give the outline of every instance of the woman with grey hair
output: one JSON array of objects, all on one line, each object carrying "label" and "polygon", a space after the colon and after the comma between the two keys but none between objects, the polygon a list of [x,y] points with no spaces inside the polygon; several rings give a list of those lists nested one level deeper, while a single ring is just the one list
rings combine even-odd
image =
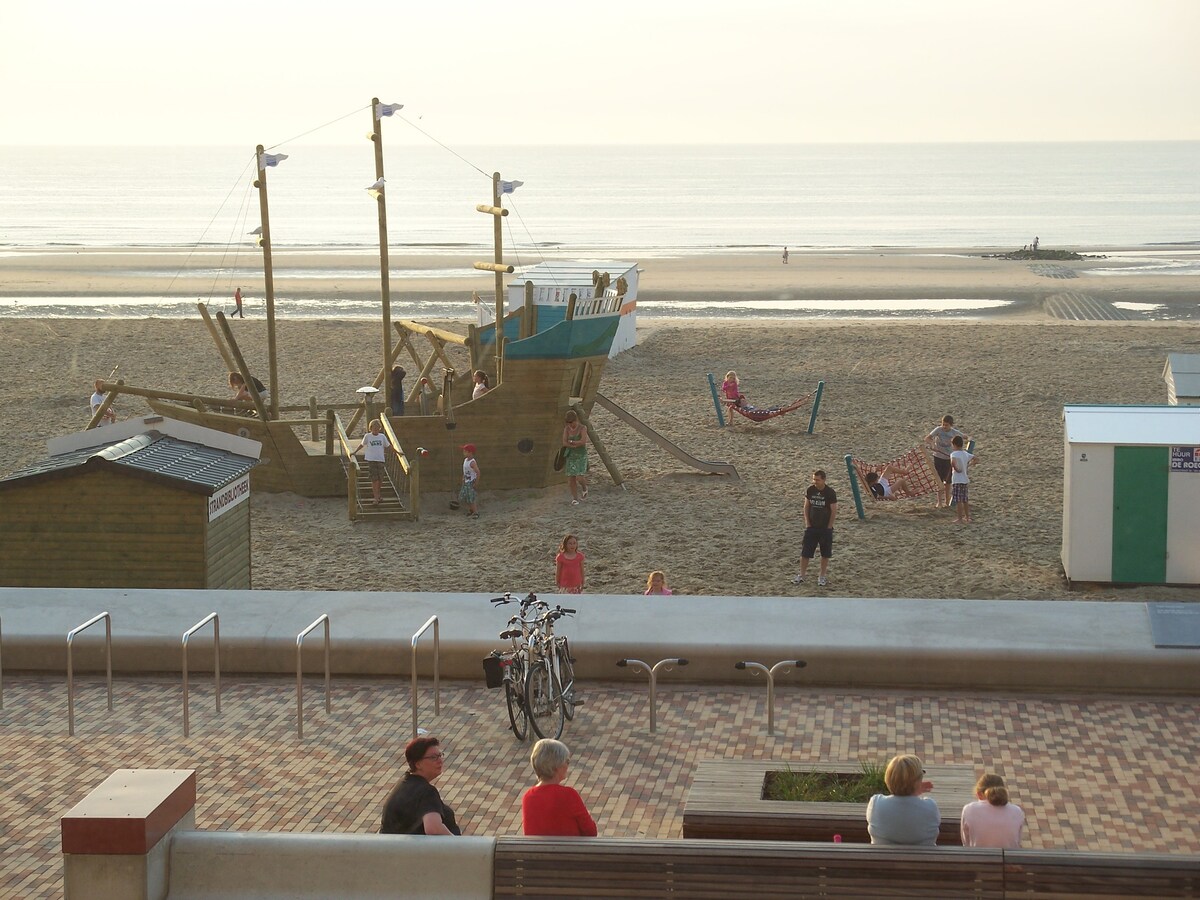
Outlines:
[{"label": "woman with grey hair", "polygon": [[884,845],[935,846],[940,829],[940,814],[935,800],[925,795],[933,789],[932,782],[924,779],[925,771],[921,759],[912,755],[902,755],[891,758],[885,770],[884,781],[891,795],[875,794],[868,802],[866,816],[872,844]]},{"label": "woman with grey hair", "polygon": [[597,827],[578,792],[562,784],[567,775],[570,753],[565,743],[552,739],[542,739],[535,743],[529,759],[539,782],[526,791],[522,798],[522,811],[523,833],[528,836],[597,836]]}]

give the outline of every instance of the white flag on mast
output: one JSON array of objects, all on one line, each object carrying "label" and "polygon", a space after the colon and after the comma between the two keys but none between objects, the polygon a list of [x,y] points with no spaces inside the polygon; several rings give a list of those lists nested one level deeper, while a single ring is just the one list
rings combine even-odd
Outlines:
[{"label": "white flag on mast", "polygon": [[387,104],[379,103],[376,107],[376,114],[377,118],[390,117],[396,112],[404,108],[404,104],[395,103],[393,104]]},{"label": "white flag on mast", "polygon": [[272,154],[262,153],[259,158],[259,168],[264,169],[268,167],[275,167],[282,161],[288,158],[288,154]]},{"label": "white flag on mast", "polygon": [[522,186],[524,182],[519,180],[509,181],[501,181],[500,182],[499,195],[512,194],[518,188]]}]

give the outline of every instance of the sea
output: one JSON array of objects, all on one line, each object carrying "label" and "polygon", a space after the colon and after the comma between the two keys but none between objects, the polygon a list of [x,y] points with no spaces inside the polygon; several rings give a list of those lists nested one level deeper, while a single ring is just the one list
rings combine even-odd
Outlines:
[{"label": "sea", "polygon": [[[1184,276],[1200,276],[1200,142],[876,144],[449,147],[430,144],[385,146],[388,241],[392,253],[461,254],[471,248],[490,258],[493,220],[475,209],[491,202],[491,172],[522,184],[503,200],[510,213],[503,221],[505,259],[521,267],[538,263],[547,251],[560,258],[632,260],[705,253],[829,252],[895,248],[1020,248],[1039,236],[1042,247],[1125,249],[1121,267],[1098,265],[1101,275],[1145,271]],[[253,147],[13,147],[0,147],[0,257],[88,248],[180,248],[220,252],[248,266],[255,253],[252,233],[261,223]],[[269,149],[288,156],[267,172],[278,297],[286,297],[287,255],[315,250],[359,256],[378,247],[377,205],[366,190],[375,180],[372,144],[358,146],[286,145]],[[194,314],[194,298],[4,298],[0,315],[148,316]],[[373,315],[359,304],[326,302],[317,310],[290,309],[281,315]],[[371,265],[354,261],[342,278],[378,277]],[[445,277],[446,269],[402,272],[409,281]],[[638,310],[646,316],[684,311],[646,302]],[[720,312],[720,298],[687,315]],[[757,315],[753,307],[729,307],[735,315]]]}]

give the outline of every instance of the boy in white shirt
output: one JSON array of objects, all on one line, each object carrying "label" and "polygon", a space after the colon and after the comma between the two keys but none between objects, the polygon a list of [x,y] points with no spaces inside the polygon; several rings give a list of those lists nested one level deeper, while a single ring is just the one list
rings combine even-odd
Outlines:
[{"label": "boy in white shirt", "polygon": [[956,508],[956,524],[971,522],[969,511],[968,488],[969,481],[968,468],[976,462],[975,456],[964,449],[964,438],[960,435],[956,435],[952,440],[953,450],[950,455],[950,459],[952,470],[952,499]]},{"label": "boy in white shirt", "polygon": [[386,451],[388,440],[386,436],[381,433],[381,420],[374,419],[369,422],[369,432],[364,435],[358,449],[365,450],[365,458],[368,464],[374,497],[372,505],[377,506],[381,503],[381,487],[385,469]]}]

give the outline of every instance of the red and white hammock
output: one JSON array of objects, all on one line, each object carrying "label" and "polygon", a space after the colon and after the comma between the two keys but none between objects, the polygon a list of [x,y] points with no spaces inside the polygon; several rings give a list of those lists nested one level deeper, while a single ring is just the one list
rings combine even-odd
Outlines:
[{"label": "red and white hammock", "polygon": [[803,407],[816,395],[816,389],[807,395],[786,405],[767,408],[760,408],[752,406],[739,406],[732,402],[727,402],[727,407],[753,422],[758,423],[787,414]]},{"label": "red and white hammock", "polygon": [[[928,451],[922,446],[918,446],[892,461],[881,464],[872,464],[856,458],[851,459],[854,470],[866,496],[873,500],[884,500],[870,490],[865,477],[870,472],[882,473],[889,465],[906,472],[905,478],[910,492],[906,496],[910,498],[936,493],[940,488],[941,484],[930,462]],[[904,499],[892,497],[887,499]]]}]

